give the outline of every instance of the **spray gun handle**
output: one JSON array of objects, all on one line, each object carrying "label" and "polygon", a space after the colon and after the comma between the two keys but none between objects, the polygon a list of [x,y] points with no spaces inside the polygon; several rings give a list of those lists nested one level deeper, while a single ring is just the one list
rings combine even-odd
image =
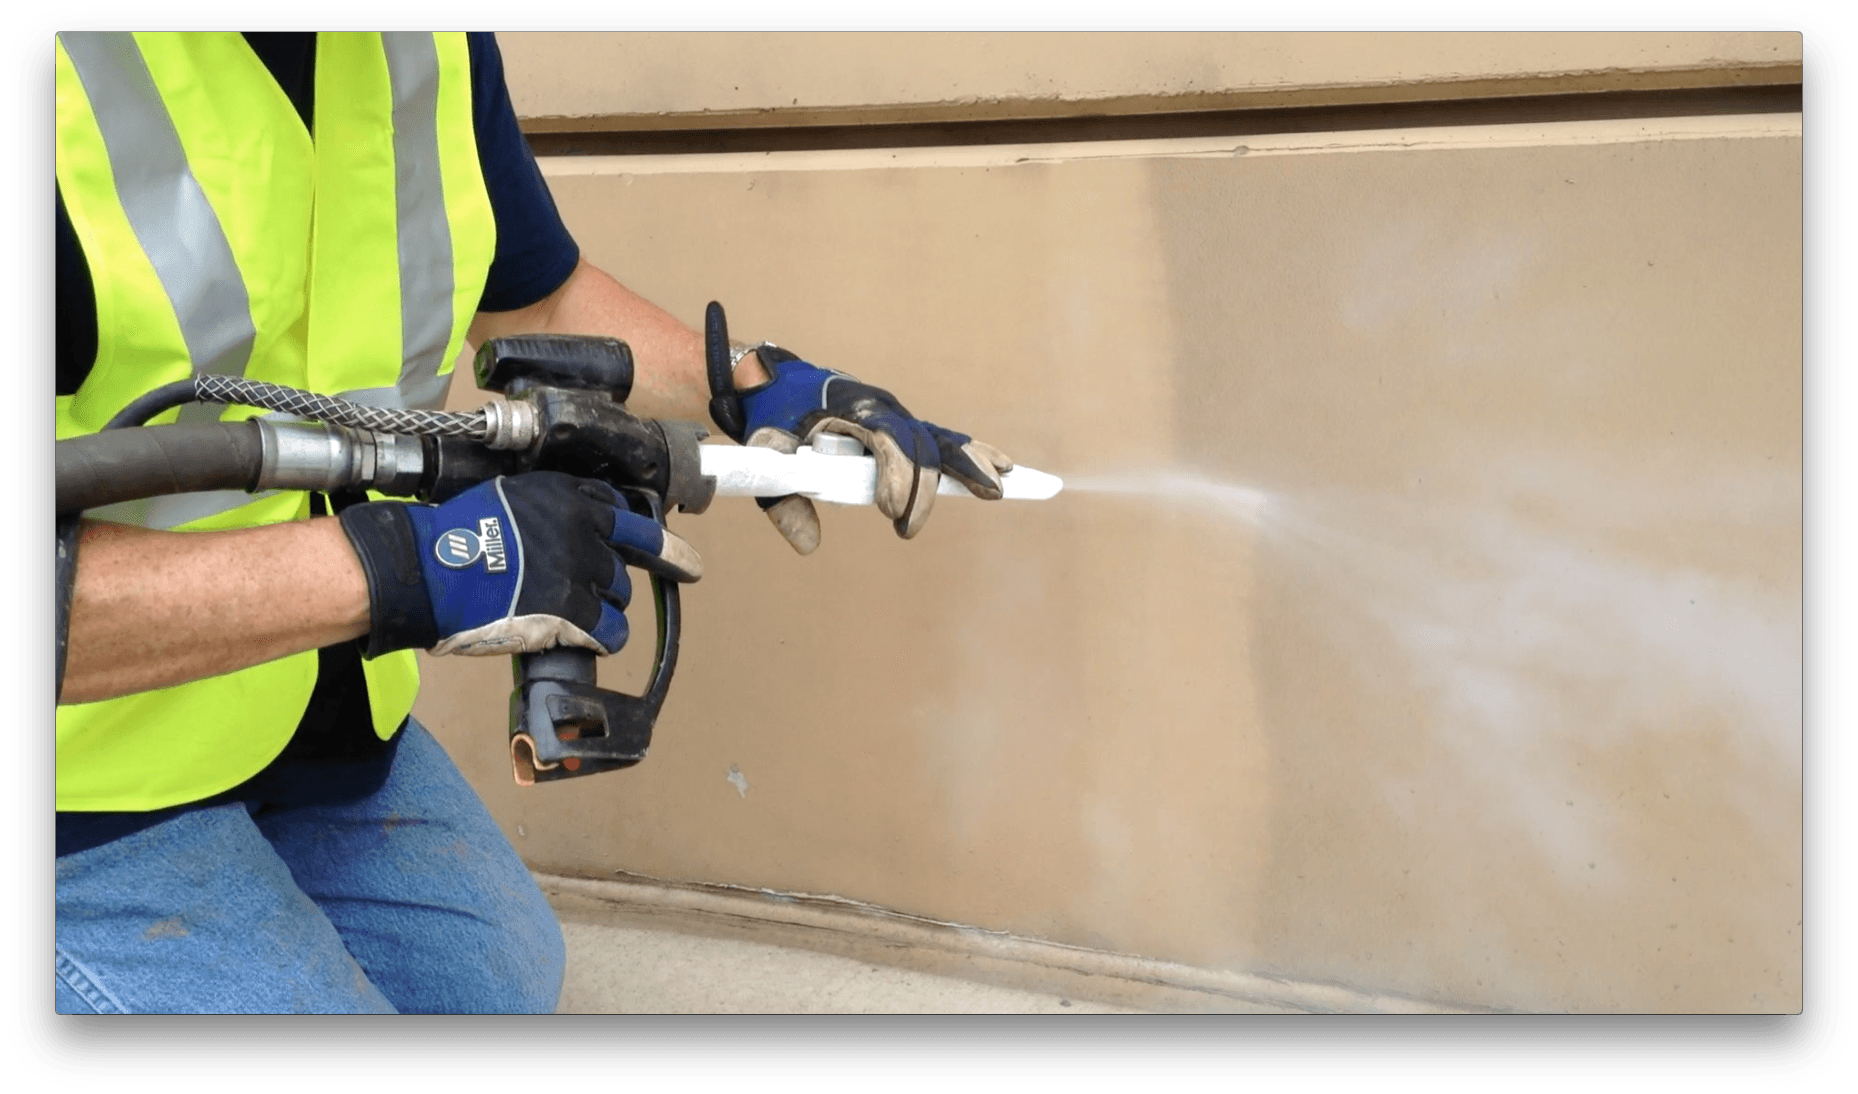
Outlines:
[{"label": "spray gun handle", "polygon": [[[510,746],[515,782],[522,786],[630,767],[644,758],[677,662],[680,634],[680,601],[676,583],[654,576],[650,579],[657,620],[657,646],[651,679],[643,693],[636,696],[597,687],[597,658],[591,650],[565,646],[515,657],[516,686],[510,698]],[[641,492],[628,495],[649,507],[652,517],[663,522],[663,506],[656,496]]]}]

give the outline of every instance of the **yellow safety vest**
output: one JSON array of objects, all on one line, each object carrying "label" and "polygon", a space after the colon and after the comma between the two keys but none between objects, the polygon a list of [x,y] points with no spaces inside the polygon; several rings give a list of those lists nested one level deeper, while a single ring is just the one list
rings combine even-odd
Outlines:
[{"label": "yellow safety vest", "polygon": [[[385,406],[440,407],[495,250],[494,223],[477,156],[467,43],[463,34],[322,33],[315,54],[314,140],[278,83],[238,33],[66,33],[58,35],[56,54],[56,171],[67,211],[90,266],[97,304],[98,357],[79,391],[57,401],[58,438],[94,432],[134,397],[163,384],[206,372],[238,374]],[[313,650],[195,683],[57,710],[57,808],[62,811],[144,811],[198,800],[237,785],[266,766],[286,746],[307,706],[319,662]],[[109,507],[89,515],[153,528],[199,530],[263,525],[308,517],[308,495],[295,490],[261,494],[197,493]],[[407,651],[365,662],[375,732],[388,739],[410,710],[418,682],[414,654]],[[179,420],[240,419],[262,410],[198,405],[179,409]]]}]

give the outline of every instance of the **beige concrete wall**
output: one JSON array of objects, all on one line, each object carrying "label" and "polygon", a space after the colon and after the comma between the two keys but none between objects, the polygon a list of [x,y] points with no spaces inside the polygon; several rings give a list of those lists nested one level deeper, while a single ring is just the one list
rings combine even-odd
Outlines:
[{"label": "beige concrete wall", "polygon": [[938,121],[1389,102],[1584,91],[1717,87],[1799,82],[1803,40],[1798,33],[1041,33],[528,33],[499,34],[517,108],[529,130],[690,128],[890,121]]},{"label": "beige concrete wall", "polygon": [[[511,786],[503,744],[507,665],[431,660],[420,707],[532,865],[582,877],[623,873],[835,896],[1031,938],[1454,1004],[1556,1010],[1796,1010],[1800,1004],[1800,136],[1795,115],[964,150],[579,159],[544,164],[562,211],[592,260],[692,323],[712,297],[728,304],[733,328],[895,388],[919,414],[969,430],[1073,484],[1054,502],[989,505],[944,498],[921,538],[903,544],[873,511],[829,511],[820,553],[796,558],[749,503],[673,521],[704,553],[710,573],[687,592],[684,661],[649,760],[631,771],[523,791]],[[609,684],[637,686],[645,643],[606,667]]]}]

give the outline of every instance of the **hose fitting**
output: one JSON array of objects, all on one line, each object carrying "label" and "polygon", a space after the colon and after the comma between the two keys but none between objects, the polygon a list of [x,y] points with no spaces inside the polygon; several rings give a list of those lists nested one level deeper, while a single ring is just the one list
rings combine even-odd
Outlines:
[{"label": "hose fitting", "polygon": [[254,419],[260,434],[262,460],[257,489],[334,490],[358,486],[372,488],[394,496],[410,494],[419,482],[425,464],[419,438],[318,423],[262,419]]},{"label": "hose fitting", "polygon": [[485,434],[482,442],[491,449],[516,451],[528,448],[535,441],[538,431],[538,416],[534,404],[526,400],[497,399],[487,402],[481,409],[485,419]]}]

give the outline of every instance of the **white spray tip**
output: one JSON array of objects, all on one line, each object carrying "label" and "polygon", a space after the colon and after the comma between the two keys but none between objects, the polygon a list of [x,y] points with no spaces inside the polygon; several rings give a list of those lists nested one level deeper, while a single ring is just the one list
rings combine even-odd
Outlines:
[{"label": "white spray tip", "polygon": [[[1017,466],[1002,475],[1003,498],[1019,500],[1044,500],[1054,497],[1064,488],[1063,478],[1029,467]],[[963,485],[945,474],[941,479],[937,494],[972,496],[971,492]]]}]

